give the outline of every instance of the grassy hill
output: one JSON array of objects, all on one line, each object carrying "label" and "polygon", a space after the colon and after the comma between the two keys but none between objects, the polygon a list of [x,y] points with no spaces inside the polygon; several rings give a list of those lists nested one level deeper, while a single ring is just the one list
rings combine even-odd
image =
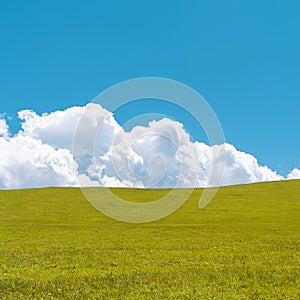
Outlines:
[{"label": "grassy hill", "polygon": [[[77,188],[54,188],[8,191],[0,191],[0,299],[217,299],[299,299],[300,227],[300,180],[254,184],[221,188],[212,202],[202,210],[197,208],[202,189],[195,190],[189,200],[177,211],[165,219],[153,223],[143,224],[131,224],[114,221],[94,209]],[[159,198],[164,190],[150,190],[118,189],[114,192],[135,202],[138,193],[145,201]]]}]

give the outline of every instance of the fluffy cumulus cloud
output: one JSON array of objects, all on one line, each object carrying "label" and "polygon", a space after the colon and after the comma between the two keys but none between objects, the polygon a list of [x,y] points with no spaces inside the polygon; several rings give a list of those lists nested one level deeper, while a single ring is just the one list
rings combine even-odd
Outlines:
[{"label": "fluffy cumulus cloud", "polygon": [[226,143],[226,166],[224,175],[223,184],[228,185],[230,184],[247,183],[263,181],[269,181],[280,180],[285,179],[280,175],[266,166],[261,166],[253,155],[243,152],[239,151],[232,145]]},{"label": "fluffy cumulus cloud", "polygon": [[[170,120],[165,118],[159,121],[153,121],[149,123],[148,127],[143,127],[139,126],[135,127],[129,132],[118,130],[113,143],[109,150],[103,155],[98,156],[95,164],[100,166],[101,171],[104,176],[106,183],[109,178],[115,178],[126,186],[145,187],[149,188],[154,187],[177,187],[196,186],[198,176],[197,157],[195,147],[191,142],[189,136],[184,130],[182,124]],[[101,134],[98,139],[102,141]]]},{"label": "fluffy cumulus cloud", "polygon": [[43,114],[40,116],[35,112],[31,110],[23,110],[18,112],[18,116],[21,121],[23,121],[21,125],[22,129],[19,133],[19,135],[30,137],[34,139],[42,141],[45,144],[47,144],[56,149],[62,148],[71,150],[73,139],[74,133],[78,122],[84,110],[84,107],[73,107],[67,109],[64,111],[59,111],[53,112],[49,114]]},{"label": "fluffy cumulus cloud", "polygon": [[[55,117],[60,114],[62,119],[60,124],[56,119],[51,119],[45,114],[39,117],[34,111],[24,110],[19,113],[19,118],[23,121],[22,126],[22,130],[14,136],[10,136],[9,132],[9,128],[3,117],[0,120],[0,189],[12,189],[51,186],[75,186],[77,182],[74,170],[76,170],[76,164],[71,153],[70,148],[62,144],[63,139],[67,143],[71,143],[75,125],[70,122],[63,123],[69,118],[70,121],[77,122],[80,115],[73,113],[72,118],[69,111],[53,113]],[[70,110],[75,112],[83,108],[74,108]]]},{"label": "fluffy cumulus cloud", "polygon": [[7,137],[9,134],[9,128],[7,124],[5,119],[0,115],[0,137]]},{"label": "fluffy cumulus cloud", "polygon": [[288,174],[287,179],[300,179],[300,169],[294,168],[296,169],[294,169]]},{"label": "fluffy cumulus cloud", "polygon": [[24,136],[18,135],[12,138],[6,138],[0,137],[0,188],[9,189],[50,186],[72,186],[76,184],[76,179],[74,175],[73,168],[74,161],[70,152],[66,149],[60,149],[56,150],[52,147],[46,144],[44,144],[39,140]]},{"label": "fluffy cumulus cloud", "polygon": [[[124,131],[114,118],[112,113],[95,104],[90,104],[85,107],[72,107],[62,111],[39,115],[33,111],[29,110],[20,111],[18,115],[21,121],[21,130],[15,135],[10,134],[8,126],[3,116],[0,116],[0,189],[6,189],[51,186],[75,186],[79,184],[83,186],[119,186],[149,188],[207,186],[209,180],[213,158],[212,153],[216,153],[217,145],[212,147],[201,142],[192,143],[182,124],[166,118],[150,122],[147,127],[137,126],[130,131]],[[253,155],[237,150],[233,145],[225,144],[225,151],[226,161],[222,183],[224,185],[300,178],[300,169],[295,169],[285,178],[266,166],[262,166]]]}]

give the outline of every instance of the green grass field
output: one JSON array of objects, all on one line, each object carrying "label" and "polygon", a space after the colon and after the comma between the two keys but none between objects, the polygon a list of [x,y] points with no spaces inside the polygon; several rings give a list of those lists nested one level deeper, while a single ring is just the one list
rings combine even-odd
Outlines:
[{"label": "green grass field", "polygon": [[[94,209],[77,188],[55,188],[7,191],[0,191],[0,299],[300,299],[299,284],[300,216],[300,180],[222,187],[212,202],[202,210],[198,209],[198,203],[202,190],[195,190],[189,200],[177,211],[165,219],[153,223],[141,224],[131,224],[114,221]],[[127,199],[136,200],[137,194],[146,201],[160,197],[166,191],[160,190],[150,190],[119,189],[114,192],[121,194]]]}]

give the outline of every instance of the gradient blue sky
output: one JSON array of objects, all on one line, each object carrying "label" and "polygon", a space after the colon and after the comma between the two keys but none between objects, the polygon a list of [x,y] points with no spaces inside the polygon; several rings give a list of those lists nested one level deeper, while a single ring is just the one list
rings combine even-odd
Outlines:
[{"label": "gradient blue sky", "polygon": [[[17,127],[16,111],[30,108],[40,113],[53,111],[76,105],[85,105],[104,89],[121,81],[144,76],[158,76],[178,80],[197,90],[211,105],[221,121],[226,139],[239,149],[255,155],[261,164],[266,164],[284,175],[294,167],[300,167],[299,115],[300,111],[300,1],[295,1],[154,1],[0,1],[0,86],[1,112],[14,118],[10,123],[14,131]],[[181,119],[195,136],[198,129],[189,120],[189,115],[182,115]],[[121,114],[115,118],[122,123]]]}]

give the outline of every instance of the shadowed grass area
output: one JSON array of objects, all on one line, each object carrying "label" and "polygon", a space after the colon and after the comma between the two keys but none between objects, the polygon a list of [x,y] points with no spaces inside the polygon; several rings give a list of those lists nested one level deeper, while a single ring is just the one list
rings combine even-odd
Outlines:
[{"label": "shadowed grass area", "polygon": [[[294,180],[227,187],[221,188],[212,202],[203,210],[198,209],[198,203],[202,190],[197,188],[182,207],[170,216],[162,220],[146,224],[129,224],[115,221],[105,216],[92,207],[78,188],[54,188],[8,191],[0,191],[0,299],[222,299],[299,299],[300,227],[300,180]],[[113,192],[127,200],[136,201],[152,201],[166,194],[167,190],[114,189]]]}]

